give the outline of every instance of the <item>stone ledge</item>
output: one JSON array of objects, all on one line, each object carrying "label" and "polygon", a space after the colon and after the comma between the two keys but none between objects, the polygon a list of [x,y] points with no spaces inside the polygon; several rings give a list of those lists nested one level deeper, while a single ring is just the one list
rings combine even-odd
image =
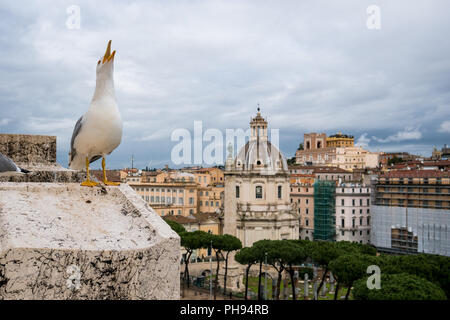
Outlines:
[{"label": "stone ledge", "polygon": [[[126,183],[118,187],[94,188],[84,188],[77,184],[59,183],[0,183],[0,299],[179,299],[179,262],[180,238]],[[73,268],[80,270],[80,284],[79,289],[70,288],[67,281],[73,277]]]}]

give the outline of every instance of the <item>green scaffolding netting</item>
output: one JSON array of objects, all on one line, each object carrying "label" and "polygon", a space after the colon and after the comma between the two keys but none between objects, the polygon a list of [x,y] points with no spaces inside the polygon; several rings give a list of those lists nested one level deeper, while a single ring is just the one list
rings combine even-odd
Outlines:
[{"label": "green scaffolding netting", "polygon": [[331,181],[319,181],[314,182],[314,240],[335,241],[335,182]]}]

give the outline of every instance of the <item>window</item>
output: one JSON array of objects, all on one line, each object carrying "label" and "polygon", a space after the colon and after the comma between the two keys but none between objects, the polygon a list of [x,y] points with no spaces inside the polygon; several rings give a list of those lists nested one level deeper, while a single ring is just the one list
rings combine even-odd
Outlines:
[{"label": "window", "polygon": [[344,206],[345,205],[345,201],[343,198],[341,201],[341,205]]},{"label": "window", "polygon": [[308,204],[309,203],[309,199],[304,199],[306,200],[306,204]]},{"label": "window", "polygon": [[256,191],[256,199],[262,199],[262,186],[256,186],[255,193]]},{"label": "window", "polygon": [[355,225],[355,220],[353,217],[352,222],[352,226],[354,229]]},{"label": "window", "polygon": [[370,199],[367,199],[367,206],[371,205],[370,204]]},{"label": "window", "polygon": [[216,201],[216,207],[219,207],[219,203],[220,202]]},{"label": "window", "polygon": [[352,199],[352,205],[355,206],[355,199]]},{"label": "window", "polygon": [[178,215],[181,215],[181,210],[179,209],[178,211]]},{"label": "window", "polygon": [[150,201],[152,203],[154,203],[154,196],[151,196]]},{"label": "window", "polygon": [[195,198],[191,197],[189,199],[189,204],[194,204],[194,199]]},{"label": "window", "polygon": [[183,205],[184,203],[184,201],[182,197],[179,197],[179,204]]},{"label": "window", "polygon": [[369,227],[370,223],[370,217],[367,217],[367,224]]},{"label": "window", "polygon": [[236,198],[240,198],[240,187],[238,186],[236,186]]},{"label": "window", "polygon": [[305,221],[305,225],[308,226],[309,226],[309,221],[307,218]]},{"label": "window", "polygon": [[282,186],[278,186],[278,198],[281,199],[282,197]]},{"label": "window", "polygon": [[309,214],[309,210],[310,209],[306,208],[306,214]]},{"label": "window", "polygon": [[341,227],[344,228],[345,226],[345,220],[343,217],[341,220]]},{"label": "window", "polygon": [[344,214],[345,212],[345,210],[343,208],[341,211],[341,214]]},{"label": "window", "polygon": [[363,200],[361,198],[360,200],[360,206],[364,205],[363,204]]},{"label": "window", "polygon": [[363,218],[360,218],[360,224],[362,227],[363,223]]}]

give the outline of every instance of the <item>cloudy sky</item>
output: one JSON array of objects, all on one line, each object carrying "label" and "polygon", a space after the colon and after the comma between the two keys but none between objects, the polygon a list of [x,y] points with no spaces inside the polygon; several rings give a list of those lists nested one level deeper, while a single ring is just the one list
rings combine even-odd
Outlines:
[{"label": "cloudy sky", "polygon": [[[290,158],[307,132],[335,133],[339,130],[354,135],[357,142],[373,151],[405,151],[429,156],[434,145],[440,148],[450,141],[450,40],[449,1],[364,1],[243,1],[188,0],[182,1],[72,1],[3,1],[0,6],[0,133],[19,133],[56,135],[58,144],[58,162],[67,167],[69,144],[75,122],[88,109],[95,85],[95,69],[98,58],[103,54],[109,38],[117,52],[115,60],[115,82],[117,99],[124,123],[123,142],[108,158],[107,165],[112,168],[129,166],[132,153],[137,167],[161,167],[171,163],[171,150],[176,145],[170,135],[177,127],[193,131],[194,121],[203,121],[203,129],[247,128],[250,117],[255,114],[258,102],[271,127],[279,129],[281,151]],[[380,10],[380,29],[368,29],[367,20],[376,17],[366,11],[374,3]],[[76,25],[76,13],[69,8],[74,5],[80,9],[80,26]]]}]

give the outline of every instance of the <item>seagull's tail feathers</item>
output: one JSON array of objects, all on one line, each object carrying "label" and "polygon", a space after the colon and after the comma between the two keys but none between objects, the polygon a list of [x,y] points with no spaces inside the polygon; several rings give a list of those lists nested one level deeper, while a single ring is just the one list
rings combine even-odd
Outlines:
[{"label": "seagull's tail feathers", "polygon": [[69,160],[69,168],[75,170],[83,170],[85,167],[85,158],[83,157],[78,154],[76,154],[73,158]]}]

